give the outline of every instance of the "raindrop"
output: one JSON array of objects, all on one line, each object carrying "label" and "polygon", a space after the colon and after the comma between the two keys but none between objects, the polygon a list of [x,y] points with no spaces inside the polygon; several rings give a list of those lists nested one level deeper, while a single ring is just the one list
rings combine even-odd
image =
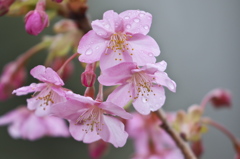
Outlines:
[{"label": "raindrop", "polygon": [[151,57],[154,55],[151,53],[147,54]]},{"label": "raindrop", "polygon": [[106,28],[108,29],[110,26],[109,24],[106,24],[105,27]]},{"label": "raindrop", "polygon": [[138,23],[140,20],[138,19],[134,19],[134,22]]},{"label": "raindrop", "polygon": [[139,16],[142,17],[146,14],[143,13],[140,13]]},{"label": "raindrop", "polygon": [[150,28],[146,25],[145,24],[144,29],[148,30]]},{"label": "raindrop", "polygon": [[97,46],[96,46],[95,50],[96,48],[96,50],[100,48]]},{"label": "raindrop", "polygon": [[142,98],[142,102],[145,103],[147,102],[147,98],[143,97]]},{"label": "raindrop", "polygon": [[84,53],[87,55],[91,55],[93,51],[91,50],[93,49],[86,49],[88,50]]},{"label": "raindrop", "polygon": [[126,19],[126,20],[131,18],[129,16],[125,16],[124,19]]},{"label": "raindrop", "polygon": [[130,25],[126,25],[126,28],[129,29],[132,27]]}]

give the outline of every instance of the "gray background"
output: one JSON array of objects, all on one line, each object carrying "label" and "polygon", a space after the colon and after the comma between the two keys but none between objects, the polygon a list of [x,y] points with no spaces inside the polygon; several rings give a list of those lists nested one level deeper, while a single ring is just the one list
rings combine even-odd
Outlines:
[{"label": "gray background", "polygon": [[[239,49],[240,51],[240,1],[238,0],[142,0],[89,0],[89,14],[92,19],[101,19],[104,12],[111,9],[119,13],[129,9],[138,9],[150,12],[153,16],[153,22],[149,35],[156,39],[161,48],[161,54],[158,60],[165,60],[168,64],[167,72],[172,79],[176,81],[177,85],[177,91],[175,94],[167,91],[167,99],[164,107],[166,110],[173,111],[181,109],[187,109],[190,105],[201,102],[201,100],[206,93],[215,88],[227,88],[233,93],[233,107],[230,109],[216,110],[210,107],[206,109],[205,116],[210,116],[215,120],[226,126],[234,134],[240,138],[239,114],[240,112],[240,87],[239,83],[240,79],[239,72],[240,65],[238,61],[240,60]],[[46,138],[33,142],[11,139],[7,133],[6,127],[0,127],[0,159],[20,159],[31,158],[35,159],[46,158],[71,159],[84,158],[88,158],[86,154],[87,147],[83,144],[72,139],[60,139]],[[15,59],[20,54],[39,41],[40,37],[46,33],[52,34],[50,27],[42,33],[39,37],[35,37],[28,35],[24,32],[24,24],[22,18],[11,18],[1,17],[0,22],[0,43],[1,61],[0,65],[1,69],[8,62]],[[205,151],[203,159],[230,159],[234,157],[234,152],[231,143],[222,133],[210,128],[209,132],[203,136]],[[134,151],[130,142],[123,148],[116,149],[111,147],[111,153],[106,158],[113,158],[120,159],[127,158]],[[1,102],[0,115],[25,102],[25,97],[15,97],[6,102]],[[76,64],[77,69],[71,79],[76,81],[67,83],[67,87],[73,88],[77,92],[82,92],[79,82],[79,75],[81,71]],[[34,66],[42,63],[46,55],[43,51],[42,55],[37,55],[29,65],[29,69]]]}]

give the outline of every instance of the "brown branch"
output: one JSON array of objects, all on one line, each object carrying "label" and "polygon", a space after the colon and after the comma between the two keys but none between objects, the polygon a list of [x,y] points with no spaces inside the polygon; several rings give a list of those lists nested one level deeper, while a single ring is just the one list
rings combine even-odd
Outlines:
[{"label": "brown branch", "polygon": [[165,112],[161,109],[160,110],[155,112],[158,117],[162,122],[162,123],[161,127],[170,135],[175,142],[177,146],[178,146],[185,158],[186,159],[197,159],[189,146],[188,143],[183,140],[178,133],[173,130],[166,118]]}]

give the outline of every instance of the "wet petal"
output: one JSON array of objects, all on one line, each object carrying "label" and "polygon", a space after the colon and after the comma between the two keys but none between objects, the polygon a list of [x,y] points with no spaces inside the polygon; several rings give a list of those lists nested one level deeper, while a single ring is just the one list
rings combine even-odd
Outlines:
[{"label": "wet petal", "polygon": [[126,33],[137,34],[141,34],[146,35],[149,31],[151,26],[152,20],[152,15],[150,13],[142,11],[136,10],[128,10],[119,14],[120,17],[123,18],[124,29]]},{"label": "wet petal", "polygon": [[150,113],[151,111],[155,111],[162,107],[165,101],[165,95],[164,88],[160,86],[152,86],[151,88],[152,92],[149,92],[147,96],[145,93],[142,97],[140,93],[140,95],[133,103],[134,108],[140,113],[144,115],[146,115]]},{"label": "wet petal", "polygon": [[46,83],[42,83],[36,84],[37,83],[33,83],[29,86],[27,86],[21,87],[13,91],[13,95],[14,93],[19,96],[21,95],[25,95],[32,92],[38,92],[42,90],[47,87],[47,84]]},{"label": "wet petal", "polygon": [[175,92],[176,92],[176,83],[168,77],[167,73],[163,72],[157,72],[156,74],[155,72],[156,82],[157,83],[163,86],[166,86],[170,91]]},{"label": "wet petal", "polygon": [[56,72],[50,68],[46,68],[45,66],[39,65],[35,67],[30,71],[30,74],[35,78],[43,82],[50,83],[60,86],[63,86],[64,84],[62,80]]},{"label": "wet petal", "polygon": [[104,39],[100,37],[92,30],[93,31],[90,31],[82,37],[82,38],[79,43],[78,49],[78,53],[82,54],[79,57],[79,61],[87,63],[91,63],[95,62],[99,60],[101,55],[105,52],[107,45],[107,41]]}]

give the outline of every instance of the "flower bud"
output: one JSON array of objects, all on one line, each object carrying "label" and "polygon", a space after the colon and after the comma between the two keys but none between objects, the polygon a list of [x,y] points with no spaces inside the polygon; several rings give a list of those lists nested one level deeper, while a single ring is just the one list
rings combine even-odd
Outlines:
[{"label": "flower bud", "polygon": [[93,159],[100,159],[108,149],[109,148],[109,144],[103,141],[103,140],[99,140],[93,143],[90,143],[88,147],[90,157]]},{"label": "flower bud", "polygon": [[3,73],[0,78],[0,100],[5,100],[9,98],[12,94],[12,91],[17,88],[21,86],[22,86],[23,83],[26,77],[26,70],[24,67],[18,68],[19,67],[17,63],[15,62],[11,62],[4,67],[3,72]]},{"label": "flower bud", "polygon": [[45,1],[39,1],[37,4],[36,9],[33,11],[28,12],[26,16],[25,17],[25,28],[28,33],[35,36],[42,32],[43,29],[48,26],[49,22],[48,16],[45,12]]},{"label": "flower bud", "polygon": [[191,146],[192,150],[198,159],[199,158],[200,158],[204,151],[204,148],[201,140],[197,140],[199,141],[195,141],[191,143]]},{"label": "flower bud", "polygon": [[8,12],[9,8],[11,5],[15,0],[0,0],[0,16],[2,16],[6,14]]},{"label": "flower bud", "polygon": [[215,108],[217,108],[230,107],[232,103],[232,99],[231,94],[228,90],[220,89],[216,89],[212,91],[207,95],[206,99],[207,97],[208,99]]},{"label": "flower bud", "polygon": [[92,66],[96,64],[87,64],[85,71],[81,74],[81,81],[83,85],[83,86],[88,87],[92,87],[94,84],[96,80],[96,74],[94,73],[95,67],[96,66]]}]

